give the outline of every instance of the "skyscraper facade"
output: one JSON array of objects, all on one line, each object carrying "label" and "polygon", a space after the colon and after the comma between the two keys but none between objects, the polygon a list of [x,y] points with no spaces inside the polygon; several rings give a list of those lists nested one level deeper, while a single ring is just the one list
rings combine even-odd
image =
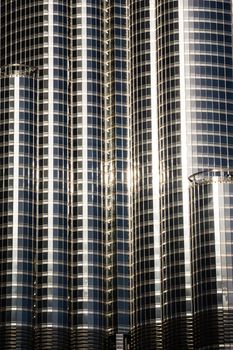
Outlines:
[{"label": "skyscraper facade", "polygon": [[233,348],[233,285],[232,281],[233,231],[232,219],[233,207],[233,103],[232,46],[233,1],[181,0],[68,0],[6,0],[1,2],[0,126],[0,348],[5,350],[18,349],[70,349],[105,350],[203,349]]}]

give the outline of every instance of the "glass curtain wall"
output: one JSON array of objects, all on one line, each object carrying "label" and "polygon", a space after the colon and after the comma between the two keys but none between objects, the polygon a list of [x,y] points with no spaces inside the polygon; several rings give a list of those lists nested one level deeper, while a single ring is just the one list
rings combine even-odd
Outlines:
[{"label": "glass curtain wall", "polygon": [[36,276],[35,321],[35,348],[42,347],[46,349],[56,346],[62,349],[68,345],[68,276],[67,272],[68,266],[68,215],[67,211],[68,177],[68,125],[67,114],[68,86],[67,82],[68,52],[67,32],[68,26],[68,3],[59,1],[32,1],[28,3],[20,1],[5,1],[1,3],[1,26],[2,30],[1,45],[1,65],[24,63],[38,68],[37,98],[38,104],[38,134],[37,143],[38,147],[37,172],[38,181],[37,186],[37,209],[38,219],[37,223],[36,256],[34,261]]},{"label": "glass curtain wall", "polygon": [[[191,252],[193,312],[194,328],[194,346],[201,349],[207,346],[216,347],[223,346],[232,347],[232,338],[229,332],[231,325],[231,303],[230,299],[231,295],[227,280],[228,269],[231,269],[231,263],[229,258],[225,258],[228,254],[230,245],[229,236],[229,217],[231,198],[231,182],[230,178],[233,159],[233,115],[233,103],[232,46],[232,1],[196,1],[184,2],[180,7],[182,24],[180,19],[180,32],[182,36],[181,53],[180,58],[184,65],[181,93],[185,101],[182,105],[182,110],[185,111],[186,126],[183,130],[187,136],[186,142],[187,146],[186,157],[188,175],[205,170],[200,176],[194,176],[191,188],[191,214]],[[201,260],[204,254],[207,260]],[[205,324],[209,325],[207,331]]]},{"label": "glass curtain wall", "polygon": [[36,189],[37,183],[36,161],[37,157],[37,90],[36,71],[28,67],[16,65],[2,67],[0,73],[1,88],[0,151],[1,155],[0,168],[0,206],[1,218],[0,243],[1,247],[0,254],[0,296],[1,300],[0,319],[0,348],[7,350],[16,346],[21,349],[31,349],[33,345],[33,339],[36,313],[35,306],[36,282],[35,267],[35,244],[37,232],[37,209],[36,205],[37,201]]},{"label": "glass curtain wall", "polygon": [[173,346],[193,348],[192,329],[191,261],[190,248],[190,217],[188,204],[189,198],[189,189],[188,176],[195,172],[216,167],[230,168],[232,164],[232,7],[231,1],[167,1],[158,3],[157,10],[158,51],[158,85],[160,156],[161,199],[161,252],[163,303],[163,323],[164,345],[166,349]]},{"label": "glass curtain wall", "polygon": [[108,347],[115,349],[124,349],[124,343],[127,343],[125,336],[129,331],[130,321],[129,317],[130,307],[130,273],[129,268],[130,264],[129,209],[129,178],[130,174],[129,161],[129,117],[128,60],[129,39],[128,26],[128,8],[127,1],[105,1],[105,75],[105,128],[106,146],[105,161],[105,188],[106,232],[106,264],[107,268],[106,272],[107,302],[107,328],[109,336],[109,340]]},{"label": "glass curtain wall", "polygon": [[192,271],[193,304],[194,322],[194,347],[200,349],[205,349],[206,347],[217,348],[231,348],[233,343],[232,327],[233,323],[233,294],[232,271],[232,232],[233,224],[232,215],[233,193],[232,172],[227,169],[216,170],[218,169],[194,174],[190,179],[191,233]]},{"label": "glass curtain wall", "polygon": [[132,204],[132,272],[133,276],[132,293],[132,349],[147,349],[162,348],[161,318],[160,257],[159,196],[159,171],[157,155],[158,151],[157,108],[157,91],[155,87],[157,74],[156,69],[155,28],[155,3],[147,1],[130,1],[130,56],[131,122],[132,182],[131,190]]},{"label": "glass curtain wall", "polygon": [[190,278],[189,235],[189,227],[185,220],[186,216],[184,209],[187,205],[189,199],[184,197],[184,188],[183,181],[187,182],[183,162],[184,157],[182,145],[186,147],[184,136],[181,129],[182,125],[181,104],[181,84],[180,77],[181,73],[180,48],[180,1],[157,1],[156,10],[157,67],[158,77],[157,87],[158,91],[158,122],[159,144],[160,178],[160,207],[161,263],[162,303],[163,325],[163,343],[164,349],[179,348],[192,349],[192,343],[191,285]]},{"label": "glass curtain wall", "polygon": [[71,296],[72,304],[72,349],[79,347],[86,349],[105,349],[107,340],[106,327],[106,256],[105,233],[104,188],[104,178],[103,174],[105,157],[104,87],[104,59],[103,48],[104,10],[102,1],[89,1],[72,1],[71,6],[71,80],[72,124],[71,137],[73,177],[72,194],[72,280]]}]

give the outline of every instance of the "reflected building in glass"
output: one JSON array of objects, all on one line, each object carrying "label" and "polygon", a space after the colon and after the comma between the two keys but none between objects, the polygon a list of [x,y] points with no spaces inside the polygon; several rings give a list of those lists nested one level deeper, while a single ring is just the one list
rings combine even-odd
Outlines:
[{"label": "reflected building in glass", "polygon": [[232,1],[177,0],[68,0],[5,0],[1,2],[0,95],[0,348],[4,350],[58,349],[107,350],[202,349],[233,348],[232,330],[233,326],[232,243],[233,110],[232,44]]}]

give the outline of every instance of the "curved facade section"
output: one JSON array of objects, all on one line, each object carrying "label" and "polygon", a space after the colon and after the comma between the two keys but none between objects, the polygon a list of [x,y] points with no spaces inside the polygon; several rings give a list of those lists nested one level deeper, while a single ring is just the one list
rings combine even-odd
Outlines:
[{"label": "curved facade section", "polygon": [[133,284],[132,296],[133,300],[132,319],[132,349],[144,349],[146,339],[147,349],[162,348],[161,329],[160,262],[159,244],[160,246],[160,231],[157,219],[159,211],[159,198],[155,194],[153,184],[158,182],[158,167],[154,161],[153,147],[158,144],[157,133],[153,126],[156,124],[157,112],[154,106],[157,102],[151,82],[151,73],[155,74],[155,52],[151,53],[151,27],[154,31],[154,22],[151,26],[151,20],[155,15],[155,9],[151,1],[130,1],[130,43],[131,65],[131,105],[132,171],[132,249],[133,253],[132,258]]},{"label": "curved facade section", "polygon": [[183,82],[185,87],[185,102],[187,141],[188,175],[204,169],[210,169],[214,167],[218,167],[223,168],[232,166],[233,144],[232,138],[233,122],[233,94],[232,49],[232,2],[228,0],[220,2],[196,1],[190,2],[189,5],[185,3],[181,12],[183,17],[183,32],[184,52],[183,56],[185,71],[185,78]]},{"label": "curved facade section", "polygon": [[36,266],[37,270],[37,303],[35,348],[48,349],[52,348],[63,349],[69,347],[69,328],[70,324],[69,305],[70,296],[69,289],[69,253],[68,249],[69,239],[69,224],[68,220],[69,210],[69,179],[68,174],[69,168],[68,141],[69,137],[68,82],[68,71],[69,51],[68,41],[69,7],[66,1],[43,1],[39,10],[35,9],[37,14],[36,20],[43,31],[43,49],[36,48],[31,59],[35,60],[39,71],[38,145],[38,229]]},{"label": "curved facade section", "polygon": [[[206,169],[219,168],[231,168],[233,151],[232,116],[233,89],[232,68],[232,1],[226,1],[220,2],[194,1],[188,3],[184,2],[180,8],[183,47],[180,43],[181,56],[184,66],[182,83],[183,99],[182,110],[186,110],[183,120],[186,120],[186,128],[182,128],[187,135],[186,142],[187,175]],[[192,252],[191,266],[197,270],[201,269],[192,278],[192,290],[195,294],[193,302],[194,338],[194,346],[198,348],[225,346],[231,346],[231,336],[221,331],[220,324],[226,321],[223,328],[227,331],[232,315],[225,318],[226,313],[224,307],[217,313],[215,304],[224,297],[224,291],[218,288],[218,264],[214,260],[218,244],[213,237],[214,228],[212,223],[208,226],[201,213],[199,219],[199,234],[202,238],[195,238],[195,244],[200,244],[199,251],[195,251],[195,259],[194,263],[193,238],[193,222],[190,223],[191,242]],[[215,205],[211,203],[210,195],[200,194],[207,197],[205,204],[207,208],[213,206],[210,211],[205,211],[202,199],[197,206],[203,206],[204,214],[211,219]],[[202,261],[203,265],[203,272],[196,254],[207,254],[206,262]],[[212,202],[221,203],[221,190],[218,197],[217,191],[212,194],[215,198]],[[205,327],[206,323],[206,316],[209,320],[208,332]],[[207,185],[205,191],[213,191]],[[208,176],[214,180],[214,174]],[[203,280],[205,272],[209,268],[205,275],[206,281]],[[200,295],[200,300],[197,296],[198,291]],[[198,278],[202,279],[198,284]],[[215,327],[219,321],[219,326]],[[216,272],[214,267],[216,263]],[[208,311],[204,310],[206,306]]]},{"label": "curved facade section", "polygon": [[2,30],[1,45],[1,59],[2,65],[23,63],[38,68],[38,110],[38,125],[37,134],[38,138],[37,169],[38,185],[36,189],[37,193],[37,226],[38,230],[35,244],[36,254],[35,261],[36,279],[35,283],[36,289],[35,337],[34,348],[42,347],[46,349],[52,346],[63,348],[67,347],[69,342],[68,332],[69,328],[69,312],[68,241],[69,237],[68,222],[68,62],[69,58],[68,49],[68,3],[59,1],[44,1],[40,0],[27,3],[20,1],[5,1],[1,3],[1,26]]},{"label": "curved facade section", "polygon": [[1,150],[0,165],[0,210],[1,214],[0,233],[1,248],[0,255],[0,295],[1,299],[0,320],[0,348],[7,350],[15,348],[16,344],[18,348],[28,350],[33,348],[35,311],[34,307],[35,301],[35,245],[37,233],[37,197],[36,193],[37,179],[36,165],[37,151],[37,79],[31,68],[18,65],[6,66],[0,69],[1,96],[0,125],[0,146]]},{"label": "curved facade section", "polygon": [[106,256],[104,190],[105,135],[104,106],[104,60],[103,51],[104,7],[103,2],[89,0],[71,3],[71,36],[73,44],[71,51],[71,84],[72,98],[71,102],[72,124],[72,161],[73,174],[72,193],[72,230],[71,234],[72,240],[72,281],[71,290],[72,312],[72,350],[80,346],[84,349],[105,349],[107,343],[106,320]]},{"label": "curved facade section", "polygon": [[157,17],[158,67],[158,98],[160,154],[161,214],[161,247],[164,344],[165,348],[180,347],[192,348],[192,301],[191,288],[190,221],[189,208],[187,204],[189,200],[189,190],[188,176],[197,171],[214,167],[230,167],[232,162],[232,31],[232,1],[215,2],[201,1],[167,1],[157,3]]},{"label": "curved facade section", "polygon": [[193,304],[194,330],[194,345],[196,349],[205,349],[207,348],[216,349],[221,347],[230,349],[233,345],[233,337],[232,333],[233,319],[232,252],[232,235],[233,221],[232,217],[233,191],[232,169],[217,169],[196,174],[190,177],[191,183],[190,188],[191,242],[192,264],[192,282]]},{"label": "curved facade section", "polygon": [[184,193],[184,183],[186,176],[186,171],[184,160],[186,156],[184,151],[186,147],[185,132],[181,127],[187,122],[182,120],[181,107],[181,96],[183,87],[181,81],[181,75],[182,63],[180,57],[180,41],[181,31],[180,24],[181,18],[180,1],[158,1],[156,7],[157,58],[158,80],[158,116],[160,171],[160,212],[161,234],[161,265],[162,287],[163,333],[163,342],[164,349],[179,348],[192,349],[192,331],[191,298],[189,247],[189,227],[185,220],[186,216],[186,198],[189,192]]},{"label": "curved facade section", "polygon": [[122,338],[124,344],[124,334],[129,332],[129,234],[128,169],[128,89],[127,85],[128,73],[128,60],[127,6],[126,2],[108,2],[84,1],[71,6],[72,21],[71,32],[73,43],[71,54],[71,82],[72,96],[71,100],[72,120],[72,176],[73,180],[72,195],[72,288],[72,347],[79,346],[80,340],[83,348],[90,349],[104,349],[109,347],[116,348],[117,340]]},{"label": "curved facade section", "polygon": [[[125,336],[129,333],[130,327],[130,240],[129,231],[130,227],[129,196],[130,187],[129,182],[130,171],[129,152],[129,94],[128,81],[129,66],[128,55],[129,44],[128,21],[128,5],[126,0],[120,1],[105,1],[105,129],[105,145],[106,149],[105,158],[105,193],[106,233],[106,258],[107,318],[107,329],[109,338],[108,347],[114,349],[122,349]],[[118,345],[122,342],[122,346]]]},{"label": "curved facade section", "polygon": [[[3,0],[0,5],[1,46],[0,69],[1,90],[0,149],[0,274],[1,278],[0,347],[31,349],[107,349],[128,350],[131,337],[132,350],[151,349],[202,349],[233,346],[230,331],[232,319],[231,263],[231,171],[218,169],[233,169],[233,76],[232,53],[232,0],[144,0],[68,0]],[[194,173],[192,184],[190,188],[189,176]]]}]

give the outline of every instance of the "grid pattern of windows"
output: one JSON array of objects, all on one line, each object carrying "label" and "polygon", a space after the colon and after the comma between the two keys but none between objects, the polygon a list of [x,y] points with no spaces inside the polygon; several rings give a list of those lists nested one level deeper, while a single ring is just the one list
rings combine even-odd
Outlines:
[{"label": "grid pattern of windows", "polygon": [[[188,175],[204,169],[219,168],[232,168],[232,148],[233,144],[232,131],[233,114],[232,105],[233,100],[232,53],[232,1],[226,1],[191,1],[183,7],[184,37],[185,94],[185,107],[187,131],[187,161]],[[208,174],[209,178],[206,183],[206,173],[200,182],[196,183],[191,191],[191,211],[190,215],[191,221],[191,263],[193,274],[192,279],[194,334],[194,347],[201,348],[208,346],[232,346],[232,337],[228,331],[232,326],[232,316],[228,309],[232,303],[228,297],[229,290],[227,286],[224,296],[225,269],[231,269],[231,264],[229,259],[225,262],[225,234],[222,224],[224,220],[227,226],[228,218],[224,215],[225,206],[229,208],[230,204],[226,204],[225,200],[230,202],[230,194],[227,188],[232,186],[227,179],[221,176],[217,179],[215,184],[214,174]],[[223,261],[219,262],[219,248],[223,257]],[[224,298],[228,298],[228,308],[224,306]],[[204,326],[209,323],[208,332]],[[219,205],[219,213],[214,213]],[[197,215],[199,211],[199,222],[197,224]],[[192,206],[195,199],[196,209]],[[221,330],[222,326],[225,330],[223,335]],[[220,229],[219,237],[215,236]],[[217,222],[219,216],[221,224]]]},{"label": "grid pattern of windows", "polygon": [[29,64],[33,67],[38,66],[38,62],[43,65],[43,54],[47,54],[47,48],[44,47],[43,30],[43,8],[48,7],[48,1],[46,2],[42,0],[31,0],[28,5],[24,0],[13,0],[11,1],[1,1],[1,66],[12,64],[18,64],[20,63]]},{"label": "grid pattern of windows", "polygon": [[[37,158],[33,161],[37,167],[37,183],[35,188],[37,201],[36,215],[34,215],[37,234],[32,242],[36,252],[33,261],[35,273],[34,286],[34,331],[35,347],[49,348],[54,344],[63,349],[68,345],[69,308],[69,289],[68,262],[69,258],[68,243],[68,125],[68,52],[68,5],[59,1],[33,1],[29,4],[22,0],[17,1],[1,1],[1,64],[15,64],[21,62],[37,68],[37,100],[38,104],[37,113],[38,122],[37,135]],[[33,137],[28,129],[28,138]]]},{"label": "grid pattern of windows", "polygon": [[[95,350],[129,348],[136,350],[185,349],[232,346],[232,285],[231,280],[232,262],[231,217],[232,197],[233,137],[232,5],[232,0],[143,0],[3,0],[0,5],[1,26],[0,91],[0,308],[0,348],[11,350],[15,347],[25,349],[81,349]],[[193,176],[190,188],[188,175],[205,170],[205,174]]]},{"label": "grid pattern of windows", "polygon": [[72,309],[72,345],[75,349],[80,346],[85,349],[104,349],[106,345],[106,301],[105,229],[104,194],[104,179],[103,175],[105,151],[104,96],[104,71],[103,38],[104,18],[103,3],[99,1],[90,0],[86,1],[73,1],[71,8],[71,34],[72,46],[71,58],[72,124],[72,144],[71,148],[73,161],[72,168],[73,179],[72,218],[72,287],[71,291]]},{"label": "grid pattern of windows", "polygon": [[232,167],[233,161],[232,138],[233,116],[233,100],[232,96],[233,82],[232,59],[232,33],[231,0],[219,2],[209,1],[191,1],[184,9],[185,62],[186,71],[185,84],[187,88],[186,101],[186,115],[188,127],[189,153],[188,157],[189,175],[203,169],[218,167]]},{"label": "grid pattern of windows", "polygon": [[1,154],[0,173],[0,210],[1,214],[0,229],[0,244],[1,248],[0,257],[0,290],[1,300],[0,323],[0,346],[4,349],[12,349],[16,344],[23,349],[31,349],[33,342],[33,329],[35,318],[35,270],[34,261],[35,257],[36,221],[36,174],[37,140],[37,102],[35,73],[20,66],[15,66],[11,68],[6,67],[0,71],[1,90],[0,129],[0,150]]},{"label": "grid pattern of windows", "polygon": [[183,180],[182,155],[182,146],[180,100],[180,48],[179,44],[180,34],[179,18],[181,15],[178,1],[158,1],[156,19],[157,44],[158,94],[158,111],[159,141],[160,167],[160,202],[161,210],[160,214],[161,230],[161,260],[163,323],[163,331],[164,349],[171,349],[172,347],[192,349],[191,327],[191,299],[187,300],[187,296],[190,296],[191,289],[187,290],[186,277],[188,278],[186,271],[186,254],[184,241],[185,237],[183,218]]},{"label": "grid pattern of windows", "polygon": [[69,340],[69,285],[68,266],[69,262],[68,241],[69,237],[68,216],[68,126],[68,58],[68,7],[65,1],[44,1],[41,10],[41,15],[43,19],[43,40],[44,46],[43,53],[35,63],[39,70],[38,103],[38,174],[38,230],[36,264],[37,274],[36,335],[35,333],[36,343],[46,349],[53,343],[60,349],[68,346]]},{"label": "grid pattern of windows", "polygon": [[176,1],[160,1],[157,7],[158,75],[158,100],[160,152],[161,199],[161,249],[163,304],[164,323],[163,327],[165,348],[170,348],[175,345],[192,347],[192,309],[190,283],[190,258],[189,249],[190,243],[188,197],[188,175],[200,170],[215,167],[232,167],[232,32],[231,1],[189,1],[184,3]]},{"label": "grid pattern of windows", "polygon": [[129,253],[129,161],[129,141],[128,129],[129,125],[128,70],[128,9],[127,2],[124,0],[120,2],[116,1],[105,1],[105,59],[106,63],[105,70],[105,110],[106,144],[105,163],[106,181],[105,185],[106,213],[106,233],[107,299],[107,326],[108,332],[112,335],[113,343],[110,340],[109,347],[114,348],[115,339],[115,335],[119,333],[128,333],[129,329],[130,292],[129,269],[130,258]]},{"label": "grid pattern of windows", "polygon": [[[117,4],[111,2],[99,3],[95,1],[90,1],[86,4],[78,2],[71,6],[71,19],[72,57],[71,68],[72,110],[72,155],[73,159],[72,168],[73,183],[72,208],[72,285],[71,289],[73,334],[72,341],[73,347],[81,341],[83,346],[91,346],[102,349],[106,345],[114,348],[116,340],[116,333],[127,333],[129,329],[129,258],[128,185],[128,137],[127,64],[127,38],[126,25],[127,7],[125,3]],[[110,337],[107,342],[107,331]]]},{"label": "grid pattern of windows", "polygon": [[233,242],[232,232],[233,226],[232,212],[233,194],[232,172],[221,170],[215,170],[194,175],[190,178],[192,182],[190,187],[191,209],[191,235],[192,269],[193,305],[194,319],[194,347],[200,349],[208,347],[216,348],[221,347],[231,347],[233,342],[232,328],[233,324],[233,291],[232,274],[233,264],[232,260]]},{"label": "grid pattern of windows", "polygon": [[[127,2],[115,5],[93,1],[33,1],[28,4],[22,0],[16,1],[5,1],[1,3],[1,65],[23,62],[37,68],[37,97],[38,107],[37,150],[35,163],[37,180],[35,188],[36,204],[35,227],[37,234],[31,242],[35,250],[33,261],[35,276],[33,281],[34,305],[35,311],[33,315],[35,347],[41,346],[45,349],[53,345],[62,348],[68,347],[68,329],[72,325],[71,348],[80,345],[88,347],[104,348],[106,341],[106,329],[116,340],[115,334],[126,334],[129,329],[129,268],[128,175],[128,136],[127,49]],[[109,193],[110,179],[105,176],[105,170],[108,165],[111,170],[111,190]],[[113,197],[111,208],[105,209],[107,195]],[[105,98],[105,89],[107,85],[111,96],[107,106]],[[104,49],[107,42],[109,58],[105,61]],[[106,296],[108,300],[108,312],[106,308]],[[106,262],[109,266],[107,278]],[[110,218],[111,226],[107,226]]]},{"label": "grid pattern of windows", "polygon": [[150,41],[151,37],[150,32],[150,1],[145,1],[131,1],[130,6],[130,42],[131,76],[131,124],[132,146],[132,243],[133,256],[132,258],[133,280],[133,307],[132,324],[133,328],[132,335],[132,343],[133,349],[154,349],[155,345],[159,350],[162,346],[161,331],[161,321],[160,294],[156,293],[160,286],[160,270],[156,276],[156,269],[158,266],[155,261],[155,254],[159,254],[159,247],[156,252],[155,239],[155,235],[159,235],[159,231],[154,226],[154,216],[160,204],[155,201],[153,189],[153,177],[159,174],[153,174],[153,167],[152,142],[155,142],[156,135],[152,135],[151,80],[151,66]]}]

